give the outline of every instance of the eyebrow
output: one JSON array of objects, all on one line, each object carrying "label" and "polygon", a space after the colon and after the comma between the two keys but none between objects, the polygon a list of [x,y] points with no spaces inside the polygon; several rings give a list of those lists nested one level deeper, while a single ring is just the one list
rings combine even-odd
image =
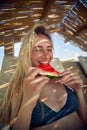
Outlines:
[{"label": "eyebrow", "polygon": [[[41,48],[43,47],[39,45],[34,47],[35,48],[37,48],[37,47]],[[54,47],[50,45],[48,46],[46,47],[48,48],[52,48]]]}]

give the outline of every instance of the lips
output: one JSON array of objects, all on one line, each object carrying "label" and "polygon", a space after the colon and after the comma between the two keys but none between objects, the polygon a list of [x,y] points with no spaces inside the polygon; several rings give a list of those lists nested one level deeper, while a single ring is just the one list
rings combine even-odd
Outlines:
[{"label": "lips", "polygon": [[41,64],[37,67],[39,68],[45,71],[46,71],[47,78],[48,77],[51,79],[55,78],[59,78],[59,74],[61,74],[53,68],[50,64],[46,63],[45,64]]}]

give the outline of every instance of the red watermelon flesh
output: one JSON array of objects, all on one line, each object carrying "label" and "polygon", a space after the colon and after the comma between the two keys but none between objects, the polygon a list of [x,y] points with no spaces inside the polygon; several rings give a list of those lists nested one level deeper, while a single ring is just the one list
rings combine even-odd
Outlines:
[{"label": "red watermelon flesh", "polygon": [[45,71],[46,71],[47,76],[52,79],[55,78],[59,78],[59,74],[61,74],[53,68],[50,64],[41,64],[37,67],[39,68]]}]

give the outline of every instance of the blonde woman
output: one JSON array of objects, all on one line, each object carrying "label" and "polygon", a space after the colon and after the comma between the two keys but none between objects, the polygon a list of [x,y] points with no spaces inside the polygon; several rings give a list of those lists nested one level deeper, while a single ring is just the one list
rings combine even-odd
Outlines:
[{"label": "blonde woman", "polygon": [[[15,130],[40,130],[48,129],[55,130],[63,130],[64,125],[64,129],[71,126],[68,125],[67,127],[66,122],[67,122],[73,125],[74,130],[77,129],[80,123],[86,123],[86,104],[83,96],[82,89],[83,83],[78,74],[73,72],[73,73],[68,70],[66,70],[62,73],[60,74],[61,78],[62,79],[50,79],[46,76],[46,72],[38,68],[37,66],[41,64],[46,64],[50,63],[53,57],[53,45],[51,39],[44,26],[40,23],[38,23],[27,33],[22,42],[22,46],[20,52],[16,69],[14,74],[9,84],[6,95],[5,96],[0,108],[0,122],[4,125],[10,126],[9,130],[10,129]],[[77,122],[81,122],[76,124],[76,120],[74,122],[74,117],[78,120]]]}]

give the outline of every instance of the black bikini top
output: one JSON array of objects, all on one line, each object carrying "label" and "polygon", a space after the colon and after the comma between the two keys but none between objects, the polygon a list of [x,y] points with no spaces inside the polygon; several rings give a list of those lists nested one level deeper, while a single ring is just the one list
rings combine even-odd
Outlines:
[{"label": "black bikini top", "polygon": [[61,111],[56,112],[54,111],[45,104],[42,102],[40,104],[39,99],[33,111],[31,121],[31,127],[38,127],[49,124],[57,120],[58,120],[63,117],[73,112],[78,110],[78,99],[75,93],[70,89],[66,86],[65,87],[65,88],[67,92],[68,96],[67,95],[67,100],[65,104],[60,110]]}]

